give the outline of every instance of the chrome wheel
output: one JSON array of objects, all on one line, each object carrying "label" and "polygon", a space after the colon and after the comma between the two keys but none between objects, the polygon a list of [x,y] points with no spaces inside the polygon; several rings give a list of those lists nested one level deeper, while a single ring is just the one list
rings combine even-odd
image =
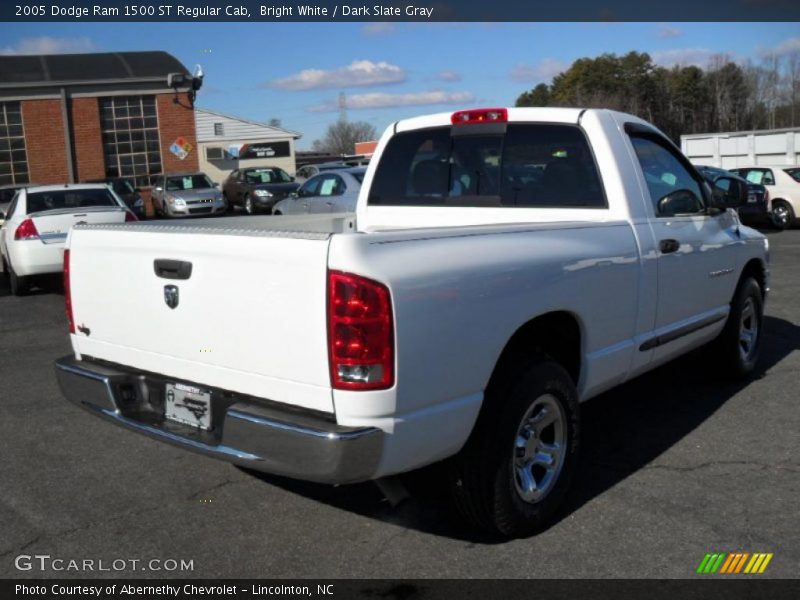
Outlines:
[{"label": "chrome wheel", "polygon": [[791,217],[790,216],[789,208],[785,205],[781,203],[774,207],[772,212],[775,225],[779,227],[784,228],[788,226]]},{"label": "chrome wheel", "polygon": [[748,297],[746,300],[742,309],[739,330],[739,349],[742,360],[746,362],[751,360],[757,347],[759,331],[758,315],[752,297]]},{"label": "chrome wheel", "polygon": [[533,503],[541,501],[553,487],[561,471],[564,461],[564,453],[567,446],[567,437],[566,418],[559,402],[552,394],[545,394],[535,400],[519,424],[513,450],[513,469],[516,489],[520,497],[526,502]]}]

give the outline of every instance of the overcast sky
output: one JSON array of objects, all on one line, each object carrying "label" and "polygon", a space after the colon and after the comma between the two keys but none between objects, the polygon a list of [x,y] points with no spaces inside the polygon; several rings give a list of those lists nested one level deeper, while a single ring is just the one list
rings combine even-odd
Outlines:
[{"label": "overcast sky", "polygon": [[414,115],[477,106],[513,105],[517,95],[540,82],[547,82],[576,58],[609,52],[646,51],[660,64],[703,64],[714,53],[728,53],[736,60],[757,59],[765,52],[800,49],[800,23],[534,23],[498,24],[217,23],[73,23],[1,23],[0,53],[49,53],[111,51],[166,50],[181,60],[191,71],[199,62],[206,75],[197,106],[257,120],[280,119],[285,127],[302,133],[298,148],[307,149],[338,116],[338,93],[346,93],[349,119],[369,121],[381,132],[391,121]]}]

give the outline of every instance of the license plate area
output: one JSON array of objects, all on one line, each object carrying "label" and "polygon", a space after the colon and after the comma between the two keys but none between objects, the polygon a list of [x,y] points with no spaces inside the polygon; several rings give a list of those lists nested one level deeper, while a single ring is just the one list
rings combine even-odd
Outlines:
[{"label": "license plate area", "polygon": [[211,393],[196,387],[178,383],[166,383],[164,395],[165,401],[165,409],[164,416],[168,420],[191,426],[207,431],[212,430],[211,409]]}]

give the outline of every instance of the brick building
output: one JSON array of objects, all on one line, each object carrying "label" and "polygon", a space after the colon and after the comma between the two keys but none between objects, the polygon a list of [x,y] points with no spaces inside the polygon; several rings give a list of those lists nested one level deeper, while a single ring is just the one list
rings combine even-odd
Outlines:
[{"label": "brick building", "polygon": [[199,83],[176,58],[164,52],[124,52],[41,56],[0,56],[0,185],[27,183],[45,184],[88,181],[111,177],[125,177],[142,190],[145,201],[149,200],[149,187],[156,176],[164,172],[198,170],[198,158],[193,104],[194,90]]}]

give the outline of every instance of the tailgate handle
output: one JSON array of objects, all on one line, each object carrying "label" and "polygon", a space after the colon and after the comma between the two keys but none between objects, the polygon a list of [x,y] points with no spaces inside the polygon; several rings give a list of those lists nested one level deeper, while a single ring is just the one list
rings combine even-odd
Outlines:
[{"label": "tailgate handle", "polygon": [[158,277],[168,279],[185,280],[191,278],[192,268],[192,262],[169,259],[154,259],[154,272]]}]

